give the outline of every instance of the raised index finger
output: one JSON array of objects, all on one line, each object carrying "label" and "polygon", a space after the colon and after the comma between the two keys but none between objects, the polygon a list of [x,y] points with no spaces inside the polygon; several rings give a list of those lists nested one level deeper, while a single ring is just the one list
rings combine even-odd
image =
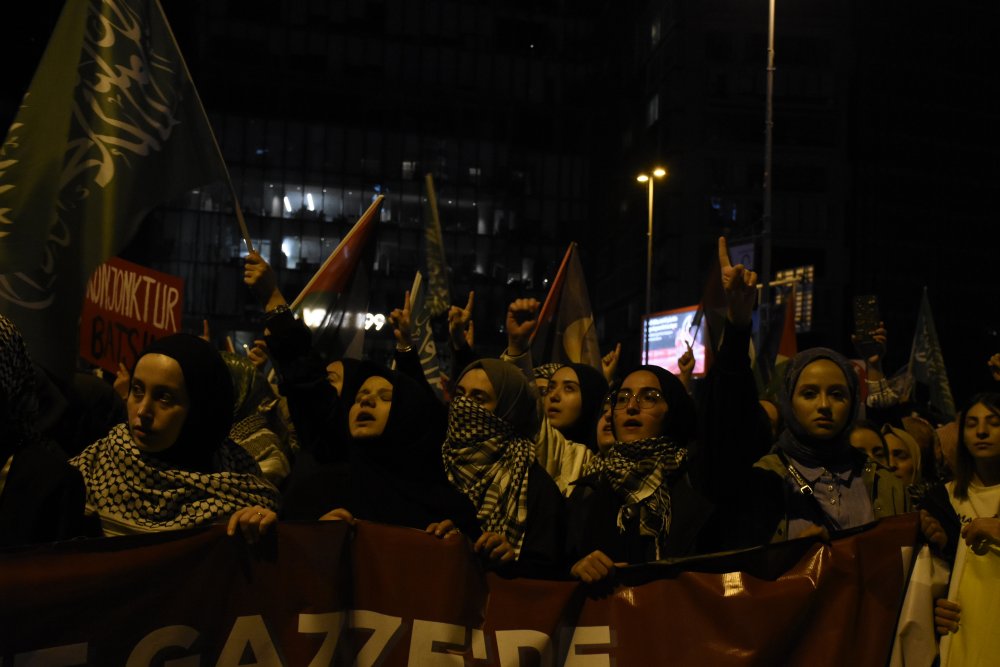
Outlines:
[{"label": "raised index finger", "polygon": [[471,312],[473,307],[475,291],[474,290],[469,292],[468,300],[465,309],[466,312]]},{"label": "raised index finger", "polygon": [[727,242],[724,236],[720,236],[718,240],[718,256],[720,265],[723,269],[732,267],[730,260],[728,250]]}]

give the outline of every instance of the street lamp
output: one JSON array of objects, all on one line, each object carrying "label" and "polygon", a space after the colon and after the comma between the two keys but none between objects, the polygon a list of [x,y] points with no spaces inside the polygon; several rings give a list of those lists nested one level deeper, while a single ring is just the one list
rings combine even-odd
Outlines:
[{"label": "street lamp", "polygon": [[770,293],[772,241],[772,196],[773,142],[773,109],[775,58],[774,44],[775,22],[775,0],[769,0],[766,79],[765,122],[765,144],[763,186],[763,208],[761,237],[762,255],[760,281],[762,285],[760,326],[758,328],[758,345],[762,341],[769,324],[769,317],[764,316],[770,311]]},{"label": "street lamp", "polygon": [[647,260],[645,298],[646,329],[644,333],[644,362],[648,362],[648,320],[651,310],[651,291],[653,260],[653,235],[654,183],[656,179],[666,178],[667,172],[663,167],[655,167],[650,174],[642,173],[637,176],[637,182],[647,184],[648,200]]}]

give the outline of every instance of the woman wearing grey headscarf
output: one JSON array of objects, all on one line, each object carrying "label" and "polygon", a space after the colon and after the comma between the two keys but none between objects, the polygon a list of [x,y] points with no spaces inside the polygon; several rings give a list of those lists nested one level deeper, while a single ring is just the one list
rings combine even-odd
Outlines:
[{"label": "woman wearing grey headscarf", "polygon": [[719,254],[723,284],[730,307],[722,344],[706,380],[703,479],[726,519],[721,547],[743,546],[837,531],[863,525],[881,517],[909,511],[909,502],[900,480],[850,444],[849,434],[859,408],[858,378],[849,362],[841,354],[826,348],[812,348],[799,353],[789,361],[785,369],[779,407],[785,426],[772,448],[767,423],[760,406],[747,352],[749,346],[751,313],[756,296],[756,274],[741,265],[730,266],[724,239],[720,239]]},{"label": "woman wearing grey headscarf", "polygon": [[475,507],[483,534],[475,545],[477,551],[502,562],[517,561],[518,574],[553,574],[559,571],[565,528],[563,497],[555,483],[535,460],[534,439],[540,420],[536,394],[521,371],[507,362],[494,359],[483,359],[470,364],[461,374],[457,387],[457,395],[450,406],[447,436],[442,451],[445,470],[451,483],[469,498]]}]

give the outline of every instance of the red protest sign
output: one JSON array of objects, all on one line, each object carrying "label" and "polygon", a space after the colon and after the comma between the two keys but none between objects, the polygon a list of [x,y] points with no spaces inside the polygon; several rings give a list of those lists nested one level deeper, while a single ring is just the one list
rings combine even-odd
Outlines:
[{"label": "red protest sign", "polygon": [[116,372],[120,361],[131,368],[140,352],[152,341],[180,330],[183,294],[183,279],[156,271],[118,258],[114,258],[96,268],[88,283],[81,317],[80,340],[80,356],[110,372]]}]

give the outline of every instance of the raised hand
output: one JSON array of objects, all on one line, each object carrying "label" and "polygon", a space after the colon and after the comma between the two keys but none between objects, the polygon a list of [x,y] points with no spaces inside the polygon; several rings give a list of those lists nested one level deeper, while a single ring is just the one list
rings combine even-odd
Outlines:
[{"label": "raised hand", "polygon": [[266,341],[261,339],[255,339],[253,347],[247,348],[247,355],[248,357],[257,369],[262,371],[268,362],[268,357]]},{"label": "raised hand", "polygon": [[621,346],[620,341],[610,352],[603,356],[601,362],[602,368],[602,372],[606,380],[610,385],[614,380],[620,358]]},{"label": "raised hand", "polygon": [[722,287],[725,293],[728,305],[728,316],[731,322],[740,326],[747,326],[751,323],[753,309],[757,296],[757,273],[748,269],[741,264],[733,266],[730,262],[727,243],[725,237],[720,236],[718,240],[718,255],[721,272]]},{"label": "raised hand", "polygon": [[265,309],[269,310],[278,305],[286,304],[285,300],[277,286],[277,277],[271,266],[256,251],[246,256],[244,271],[244,283],[248,286]]},{"label": "raised hand", "polygon": [[[881,368],[880,364],[881,360],[885,353],[887,345],[887,330],[884,323],[880,321],[878,327],[866,333],[871,337],[871,341],[877,349],[874,354],[870,354],[873,346],[864,342],[861,338],[854,334],[851,335],[851,339],[859,356],[865,358],[868,365],[877,369]],[[869,379],[879,379],[873,378],[869,376]]]},{"label": "raised hand", "polygon": [[389,321],[394,327],[393,332],[397,342],[397,349],[404,349],[412,346],[411,327],[410,291],[408,289],[405,294],[403,307],[394,309],[389,316]]},{"label": "raised hand", "polygon": [[680,373],[679,378],[686,388],[690,391],[692,377],[695,365],[695,358],[693,350],[690,344],[687,344],[687,349],[678,360],[678,365]]},{"label": "raised hand", "polygon": [[1000,382],[1000,353],[995,353],[990,358],[987,363],[993,379],[996,381]]},{"label": "raised hand", "polygon": [[468,332],[472,326],[472,312],[474,301],[474,291],[470,291],[465,309],[459,306],[453,305],[449,308],[448,317],[449,333],[454,347],[458,348],[467,343],[471,347],[472,343],[468,339]]},{"label": "raised hand", "polygon": [[537,323],[537,314],[541,306],[540,302],[533,298],[521,298],[514,301],[509,305],[506,320],[506,327],[508,335],[508,355],[517,356],[527,351],[529,338]]},{"label": "raised hand", "polygon": [[465,331],[465,339],[466,343],[470,348],[474,346],[475,335],[474,328],[474,321],[469,320],[467,327]]}]

